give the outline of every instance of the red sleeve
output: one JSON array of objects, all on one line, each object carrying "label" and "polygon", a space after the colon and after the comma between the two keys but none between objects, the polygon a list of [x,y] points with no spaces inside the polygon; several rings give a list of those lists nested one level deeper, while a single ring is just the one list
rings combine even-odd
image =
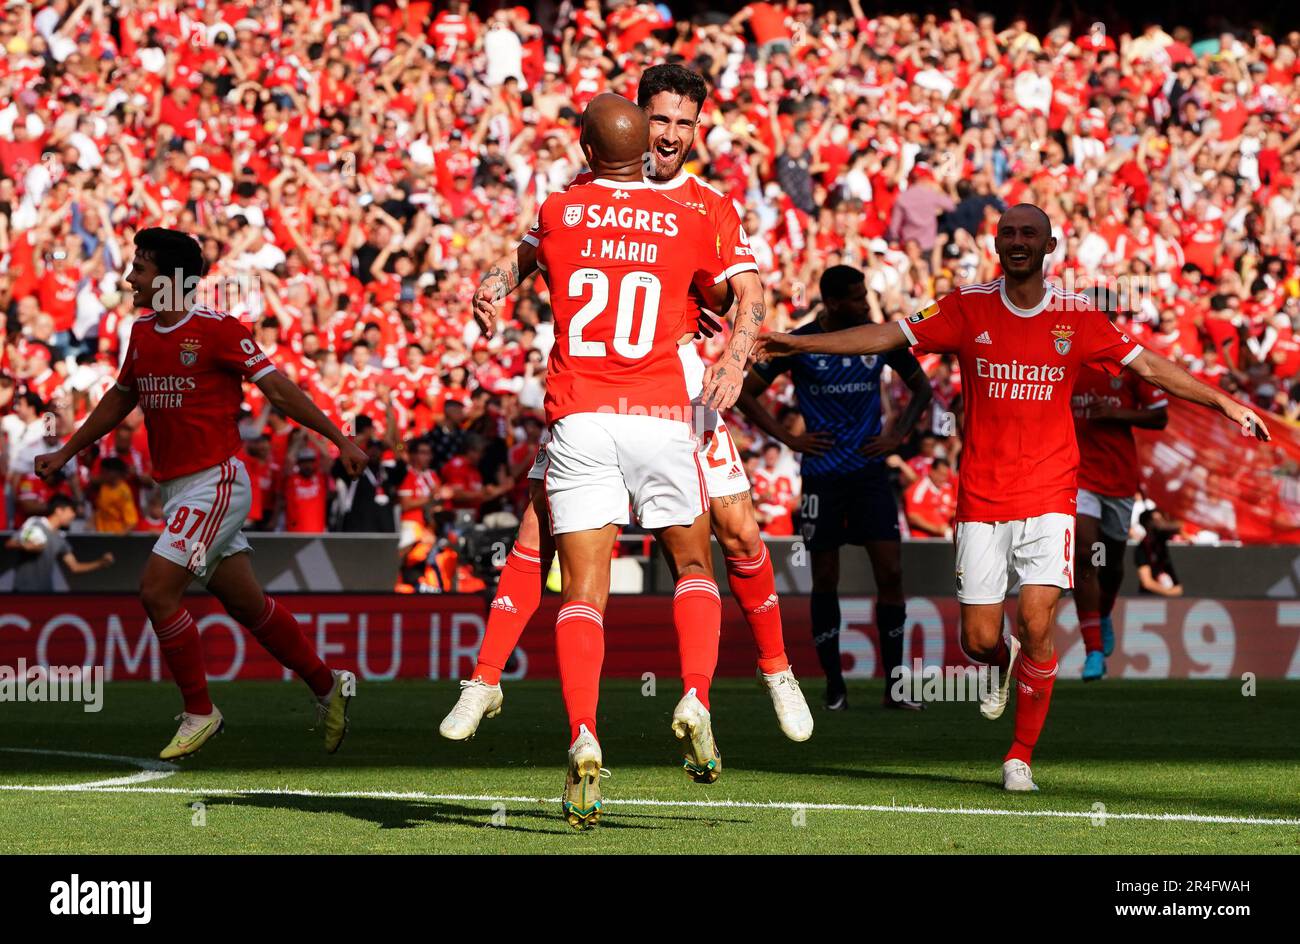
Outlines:
[{"label": "red sleeve", "polygon": [[554,211],[551,205],[558,199],[562,199],[562,193],[557,192],[549,195],[537,212],[537,217],[527,234],[523,237],[523,241],[535,247],[540,247],[546,228],[546,222]]},{"label": "red sleeve", "polygon": [[276,369],[267,356],[257,345],[247,327],[236,319],[228,316],[219,321],[216,333],[218,340],[216,355],[219,366],[239,375],[242,379],[255,382]]},{"label": "red sleeve", "polygon": [[1085,347],[1083,353],[1085,363],[1104,370],[1113,376],[1118,376],[1122,369],[1142,352],[1142,347],[1099,312],[1087,312],[1081,322],[1087,326],[1084,339]]},{"label": "red sleeve", "polygon": [[759,272],[741,221],[734,204],[730,197],[719,202],[714,214],[713,224],[716,234],[716,247],[725,270],[724,277],[728,279],[742,272],[748,271]]},{"label": "red sleeve", "polygon": [[953,292],[900,322],[903,331],[917,353],[957,353],[960,347],[964,314],[960,301],[960,292]]}]

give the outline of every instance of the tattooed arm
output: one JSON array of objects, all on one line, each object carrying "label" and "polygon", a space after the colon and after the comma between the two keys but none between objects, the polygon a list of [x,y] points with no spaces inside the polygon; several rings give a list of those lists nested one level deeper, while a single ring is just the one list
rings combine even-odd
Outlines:
[{"label": "tattooed arm", "polygon": [[732,408],[739,396],[743,382],[746,363],[756,342],[766,315],[766,308],[762,284],[757,272],[747,271],[734,276],[729,280],[736,299],[735,312],[732,335],[727,348],[721,358],[705,371],[702,399],[711,409],[722,410]]},{"label": "tattooed arm", "polygon": [[513,251],[500,259],[488,269],[476,291],[473,300],[473,311],[475,319],[484,335],[489,338],[495,334],[499,304],[529,276],[537,270],[537,248],[529,243],[522,240]]}]

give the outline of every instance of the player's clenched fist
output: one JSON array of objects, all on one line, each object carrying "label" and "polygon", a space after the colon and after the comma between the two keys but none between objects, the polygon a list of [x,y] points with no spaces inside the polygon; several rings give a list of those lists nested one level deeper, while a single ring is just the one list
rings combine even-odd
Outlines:
[{"label": "player's clenched fist", "polygon": [[368,464],[368,457],[366,452],[353,442],[349,440],[341,447],[340,459],[347,474],[352,477],[359,476]]},{"label": "player's clenched fist", "polygon": [[34,472],[43,479],[47,480],[63,467],[67,460],[59,451],[38,455],[34,461]]}]

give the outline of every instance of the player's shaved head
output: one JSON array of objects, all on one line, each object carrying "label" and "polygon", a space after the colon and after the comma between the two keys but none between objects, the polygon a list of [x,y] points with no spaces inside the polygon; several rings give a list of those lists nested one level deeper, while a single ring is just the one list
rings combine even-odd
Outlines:
[{"label": "player's shaved head", "polygon": [[1045,211],[1037,205],[1029,203],[1021,203],[1013,206],[1004,212],[1000,220],[1005,220],[1010,216],[1013,224],[1020,222],[1025,215],[1033,219],[1047,232],[1051,233],[1051,221]]},{"label": "player's shaved head", "polygon": [[[648,137],[648,120],[643,110],[627,99],[613,93],[603,93],[594,97],[584,112],[581,138],[583,149],[593,172],[598,176],[612,176],[639,180]],[[635,169],[636,177],[630,176]]]}]

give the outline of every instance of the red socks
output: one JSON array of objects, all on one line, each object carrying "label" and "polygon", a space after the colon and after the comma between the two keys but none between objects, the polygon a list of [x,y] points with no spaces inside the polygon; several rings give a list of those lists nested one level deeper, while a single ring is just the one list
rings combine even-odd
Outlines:
[{"label": "red socks", "polygon": [[709,687],[718,662],[720,637],[721,605],[719,591],[713,579],[699,575],[681,577],[676,584],[673,606],[674,623],[677,631],[684,692],[695,689],[696,696],[705,708],[709,709]]},{"label": "red socks", "polygon": [[767,550],[764,545],[759,555],[750,559],[726,558],[729,586],[754,636],[759,655],[758,666],[764,674],[774,674],[790,667],[784,648],[782,625],[772,565]]},{"label": "red socks", "polygon": [[599,694],[599,684],[604,652],[602,613],[589,604],[577,600],[561,606],[556,623],[556,650],[563,697],[571,728],[570,743],[578,737],[580,726],[585,725],[592,734],[596,733],[595,719]]},{"label": "red socks", "polygon": [[478,678],[490,685],[498,684],[503,670],[527,624],[540,605],[543,592],[542,562],[538,551],[515,542],[502,572],[490,610],[476,665],[471,678]]},{"label": "red socks", "polygon": [[264,648],[282,664],[304,679],[317,697],[325,697],[333,687],[333,675],[329,668],[323,663],[307,640],[295,617],[287,610],[278,606],[275,600],[268,595],[264,595],[265,601],[261,615],[248,629]]},{"label": "red socks", "polygon": [[1085,644],[1085,650],[1089,653],[1103,650],[1101,635],[1100,620],[1100,614],[1096,612],[1080,611],[1078,615],[1080,632]]},{"label": "red socks", "polygon": [[1015,719],[1015,740],[1004,760],[1019,759],[1027,764],[1031,762],[1032,753],[1043,727],[1048,711],[1058,663],[1055,652],[1047,663],[1036,663],[1022,653],[1018,661],[1016,675],[1019,685],[1016,702]]},{"label": "red socks", "polygon": [[209,697],[201,643],[195,622],[187,610],[182,608],[155,628],[162,656],[181,691],[186,712],[198,715],[211,715],[214,709]]}]

